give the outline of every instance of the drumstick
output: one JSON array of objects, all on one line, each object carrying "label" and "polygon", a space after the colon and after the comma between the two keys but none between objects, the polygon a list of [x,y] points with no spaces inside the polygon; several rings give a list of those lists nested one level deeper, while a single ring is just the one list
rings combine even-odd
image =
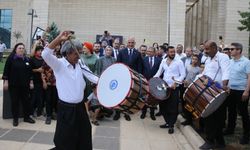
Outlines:
[{"label": "drumstick", "polygon": [[179,81],[174,79],[174,75],[172,78],[172,80],[173,80],[178,84],[183,84],[183,82]]}]

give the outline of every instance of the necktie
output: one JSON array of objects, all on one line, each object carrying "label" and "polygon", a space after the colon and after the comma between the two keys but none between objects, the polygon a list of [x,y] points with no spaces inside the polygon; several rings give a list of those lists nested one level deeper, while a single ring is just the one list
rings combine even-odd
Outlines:
[{"label": "necktie", "polygon": [[151,58],[149,60],[150,68],[152,68],[152,57],[148,57]]},{"label": "necktie", "polygon": [[132,49],[129,49],[129,62],[131,62],[132,56]]},{"label": "necktie", "polygon": [[129,49],[129,56],[133,55],[132,54],[132,49]]},{"label": "necktie", "polygon": [[116,57],[118,54],[118,50],[116,48],[115,53],[116,51]]}]

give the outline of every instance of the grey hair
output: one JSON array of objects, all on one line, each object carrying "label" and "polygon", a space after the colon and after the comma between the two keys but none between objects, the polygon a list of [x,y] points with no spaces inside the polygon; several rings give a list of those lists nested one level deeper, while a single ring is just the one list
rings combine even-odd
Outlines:
[{"label": "grey hair", "polygon": [[72,40],[71,39],[72,43],[69,41],[67,41],[63,44],[61,49],[60,52],[64,57],[68,54],[74,51],[75,49],[74,49],[75,47],[78,51],[79,50],[83,49],[83,47],[82,43],[78,40]]}]

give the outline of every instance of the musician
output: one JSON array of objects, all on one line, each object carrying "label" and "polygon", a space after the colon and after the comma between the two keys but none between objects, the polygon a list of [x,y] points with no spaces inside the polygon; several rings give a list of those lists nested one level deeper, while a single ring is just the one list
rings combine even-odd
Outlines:
[{"label": "musician", "polygon": [[155,75],[153,76],[156,77],[160,77],[163,72],[163,79],[168,85],[171,89],[171,93],[169,98],[166,100],[159,103],[161,114],[162,114],[166,124],[160,125],[160,128],[169,128],[168,133],[170,134],[174,133],[174,125],[177,119],[178,112],[179,94],[179,87],[178,83],[182,82],[185,76],[185,70],[183,62],[179,59],[175,57],[175,49],[173,46],[169,46],[167,52],[168,50],[168,57],[161,62],[159,69]]},{"label": "musician", "polygon": [[[131,68],[132,69],[138,72],[138,73],[142,73],[143,64],[141,54],[138,50],[135,49],[135,45],[136,43],[134,38],[129,38],[127,44],[127,48],[120,50],[120,51],[117,58],[117,62],[120,62],[125,64]],[[120,111],[116,111],[116,113],[113,119],[116,120],[118,120],[120,117]],[[129,115],[128,114],[124,114],[126,115],[124,116],[127,121],[130,121],[131,119]]]},{"label": "musician", "polygon": [[243,131],[243,135],[240,140],[240,144],[248,144],[249,142],[250,123],[249,119],[248,110],[249,95],[250,85],[250,63],[249,59],[243,56],[242,53],[243,48],[242,44],[238,43],[232,43],[230,47],[231,55],[233,57],[230,61],[230,71],[229,80],[230,94],[227,99],[228,117],[226,130],[224,131],[224,135],[226,135],[233,134],[236,125],[237,111],[238,111],[242,118]]},{"label": "musician", "polygon": [[[42,56],[46,63],[51,67],[54,72],[56,79],[56,84],[58,92],[59,99],[58,105],[57,122],[55,134],[54,138],[54,142],[56,147],[53,149],[68,150],[70,149],[75,150],[92,150],[92,139],[91,126],[87,112],[83,102],[84,90],[86,83],[83,77],[84,76],[93,83],[97,83],[98,78],[90,72],[87,66],[79,61],[79,54],[76,50],[82,50],[82,43],[79,41],[67,41],[71,35],[71,31],[64,31],[58,36],[46,47],[42,53]],[[53,54],[53,49],[62,42],[66,42],[62,45],[61,52],[64,58],[57,58]]]},{"label": "musician", "polygon": [[[162,59],[158,57],[155,56],[155,51],[157,50],[153,47],[149,47],[147,50],[147,55],[149,56],[146,56],[143,60],[143,73],[144,77],[148,80],[154,76],[158,70]],[[145,118],[148,106],[145,105],[142,110],[142,114],[141,114],[140,118],[143,119]],[[154,113],[154,108],[150,107],[150,116],[152,120],[156,120]]]},{"label": "musician", "polygon": [[[218,82],[225,91],[229,90],[228,89],[227,84],[228,84],[229,74],[229,57],[225,54],[219,52],[217,48],[217,44],[210,40],[205,43],[205,47],[204,52],[207,54],[208,58],[206,62],[204,70],[202,74],[207,76],[211,78],[214,82]],[[206,149],[223,148],[225,147],[225,143],[222,131],[224,125],[225,117],[225,107],[223,103],[216,111],[209,116],[205,118],[204,119],[205,131],[206,137],[206,141],[201,147],[200,145],[200,149]]]}]

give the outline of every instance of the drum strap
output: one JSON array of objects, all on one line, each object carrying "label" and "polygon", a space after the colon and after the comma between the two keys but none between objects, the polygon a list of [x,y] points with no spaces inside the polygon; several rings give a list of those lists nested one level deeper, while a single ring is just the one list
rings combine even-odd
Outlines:
[{"label": "drum strap", "polygon": [[[207,86],[203,89],[197,84],[194,82],[195,87],[198,89],[202,89],[202,90],[196,97],[193,103],[194,107],[195,106],[197,102],[199,97],[203,94],[203,92],[207,90],[210,86]],[[212,96],[213,96],[211,93],[209,94]],[[208,101],[206,97],[204,98]]]},{"label": "drum strap", "polygon": [[124,105],[120,105],[119,103],[119,105],[123,110],[121,111],[129,112],[127,113],[133,114],[133,112],[129,110],[132,109],[140,110],[140,107],[135,104],[137,103],[136,99],[126,97],[128,98],[125,99],[128,99],[126,100],[132,104],[130,106]]}]

